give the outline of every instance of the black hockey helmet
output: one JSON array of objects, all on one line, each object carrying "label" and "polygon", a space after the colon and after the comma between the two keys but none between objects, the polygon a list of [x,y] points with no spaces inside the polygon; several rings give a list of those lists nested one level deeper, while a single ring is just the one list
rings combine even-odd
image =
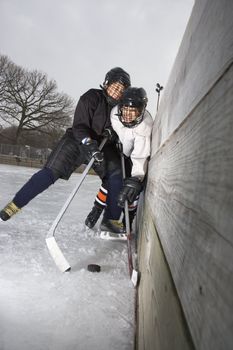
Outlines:
[{"label": "black hockey helmet", "polygon": [[[143,88],[129,87],[123,92],[122,98],[120,99],[119,106],[119,110],[118,114],[119,118],[123,125],[130,128],[135,126],[141,123],[148,100],[146,92]],[[131,107],[132,110],[134,107],[134,113],[135,111],[134,117],[126,116],[127,114],[127,107]]]},{"label": "black hockey helmet", "polygon": [[112,68],[106,75],[103,83],[103,87],[105,88],[111,84],[115,82],[118,82],[123,84],[126,88],[130,86],[131,84],[130,80],[130,76],[126,71],[119,67],[114,67],[116,68]]}]

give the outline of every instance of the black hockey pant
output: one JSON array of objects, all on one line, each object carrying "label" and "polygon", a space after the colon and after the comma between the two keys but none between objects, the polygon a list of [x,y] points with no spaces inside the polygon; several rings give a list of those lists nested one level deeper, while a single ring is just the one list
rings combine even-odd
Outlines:
[{"label": "black hockey pant", "polygon": [[[59,178],[68,180],[73,171],[82,164],[87,164],[88,162],[87,158],[82,149],[82,146],[77,143],[70,135],[65,134],[52,152],[48,160],[43,169],[34,174],[29,180],[16,194],[13,201],[20,209],[27,204],[40,193],[47,189],[51,185]],[[94,163],[93,168],[102,180],[105,186],[111,194],[108,198],[105,216],[112,219],[118,219],[122,210],[117,205],[117,196],[122,187],[122,178],[120,158],[117,150],[114,145],[108,144],[104,146],[103,150],[106,167],[104,174]]]}]

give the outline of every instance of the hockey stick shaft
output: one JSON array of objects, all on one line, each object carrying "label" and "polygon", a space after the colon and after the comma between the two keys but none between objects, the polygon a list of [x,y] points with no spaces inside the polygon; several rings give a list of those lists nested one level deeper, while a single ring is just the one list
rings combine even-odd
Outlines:
[{"label": "hockey stick shaft", "polygon": [[62,208],[58,214],[51,227],[48,233],[47,237],[49,237],[52,235],[54,235],[56,228],[68,208],[68,207],[73,199],[88,173],[94,162],[94,159],[91,159],[91,160],[87,166],[82,174],[80,181],[78,183],[67,199]]},{"label": "hockey stick shaft", "polygon": [[[81,178],[76,186],[66,201],[63,206],[53,223],[49,231],[48,236],[51,236],[51,234],[53,235],[55,231],[58,224],[65,213],[69,205],[73,199],[83,182],[92,166],[94,162],[94,158],[92,158],[86,167],[82,174]],[[106,137],[102,142],[99,147],[99,148],[101,151],[103,147],[107,140]]]},{"label": "hockey stick shaft", "polygon": [[[129,201],[125,200],[124,208],[125,214],[125,219],[127,238],[127,246],[128,258],[129,274],[131,278],[134,270],[132,254],[131,239],[131,232],[130,228],[129,213],[128,202]],[[123,152],[122,145],[120,142],[119,147],[120,145],[121,157],[122,175],[124,180],[126,178],[125,163],[124,155]]]}]

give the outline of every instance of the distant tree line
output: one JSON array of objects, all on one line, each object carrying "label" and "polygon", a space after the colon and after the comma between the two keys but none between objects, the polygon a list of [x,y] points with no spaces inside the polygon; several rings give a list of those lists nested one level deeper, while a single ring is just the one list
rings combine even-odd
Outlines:
[{"label": "distant tree line", "polygon": [[57,82],[48,79],[46,74],[36,70],[30,71],[23,68],[15,64],[6,56],[0,54],[0,143],[25,144],[36,147],[46,147],[51,148],[62,134],[65,128],[71,124],[71,118],[73,114],[74,105],[72,100],[67,94],[57,92]]}]

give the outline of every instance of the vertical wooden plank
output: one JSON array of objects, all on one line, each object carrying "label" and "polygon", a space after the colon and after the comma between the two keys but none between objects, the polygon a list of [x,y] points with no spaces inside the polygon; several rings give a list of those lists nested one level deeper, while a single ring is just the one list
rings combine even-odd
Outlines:
[{"label": "vertical wooden plank", "polygon": [[172,280],[169,269],[152,220],[153,215],[147,206],[144,213],[143,224],[141,225],[140,246],[139,254],[140,258],[139,266],[142,278],[140,283],[139,292],[139,299],[138,338],[137,349],[154,350],[160,349],[167,350],[173,349],[176,350],[189,350],[193,349],[192,341],[189,335]]}]

